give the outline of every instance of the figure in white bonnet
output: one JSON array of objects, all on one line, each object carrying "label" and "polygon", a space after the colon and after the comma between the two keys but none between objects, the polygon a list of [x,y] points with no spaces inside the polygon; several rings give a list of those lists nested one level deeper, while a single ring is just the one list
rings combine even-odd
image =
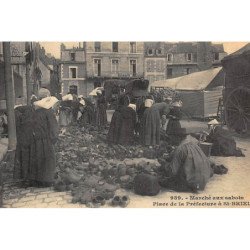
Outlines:
[{"label": "figure in white bonnet", "polygon": [[[37,109],[41,108],[48,109],[55,108],[59,101],[56,97],[52,96],[51,95],[49,90],[44,88],[40,88],[38,92],[38,98],[39,100],[34,102],[33,104],[36,110]],[[35,99],[35,97],[32,98]]]},{"label": "figure in white bonnet", "polygon": [[208,127],[210,131],[208,136],[206,136],[206,142],[212,143],[211,154],[211,155],[216,156],[235,156],[239,157],[240,156],[244,156],[244,155],[241,150],[242,149],[237,148],[236,142],[234,138],[233,137],[231,132],[227,130],[222,128],[220,123],[215,119],[209,122],[208,123]]},{"label": "figure in white bonnet", "polygon": [[165,122],[166,120],[166,116],[169,112],[170,106],[170,101],[166,99],[160,103],[156,103],[154,104],[149,108],[145,110],[143,116],[142,120],[141,133],[140,135],[142,144],[146,145],[147,146],[151,146],[160,145],[160,131],[162,126]]},{"label": "figure in white bonnet", "polygon": [[39,187],[45,187],[52,186],[54,181],[54,177],[56,166],[56,160],[55,156],[54,145],[57,139],[58,135],[58,127],[55,115],[52,108],[58,101],[55,97],[51,97],[48,89],[41,88],[38,93],[39,101],[34,102],[35,109],[30,119],[32,119],[32,125],[28,134],[32,135],[32,139],[29,146],[30,150],[29,154],[29,159],[28,164],[26,161],[25,169],[22,169],[26,176],[21,176],[29,181],[29,185]]},{"label": "figure in white bonnet", "polygon": [[96,92],[97,93],[96,100],[96,123],[98,130],[100,130],[104,129],[107,123],[107,115],[106,111],[107,107],[107,104],[105,96],[105,92],[101,90],[98,89]]},{"label": "figure in white bonnet", "polygon": [[181,109],[182,105],[182,102],[180,101],[176,101],[172,103],[170,111],[168,115],[169,119],[166,130],[166,134],[168,135],[172,135],[176,133],[175,131],[180,128],[181,128],[180,120],[182,117]]},{"label": "figure in white bonnet", "polygon": [[85,109],[86,104],[84,98],[83,100],[83,96],[82,99],[78,97],[79,101],[79,107],[77,119],[77,120],[79,124],[80,120],[84,117],[83,116]]},{"label": "figure in white bonnet", "polygon": [[126,106],[121,109],[121,118],[122,116],[120,132],[118,142],[118,144],[125,145],[132,145],[134,142],[135,131],[136,119],[136,105],[131,103],[126,108]]},{"label": "figure in white bonnet", "polygon": [[207,123],[208,127],[209,130],[212,131],[218,126],[221,124],[215,119],[212,120]]},{"label": "figure in white bonnet", "polygon": [[67,93],[69,94],[62,96],[62,100],[60,104],[59,121],[59,125],[63,127],[69,126],[73,121],[73,106],[74,98],[72,94],[71,93]]},{"label": "figure in white bonnet", "polygon": [[[141,137],[142,132],[142,128],[143,118],[144,112],[154,104],[154,100],[153,96],[149,96],[151,95],[147,96],[144,102],[142,102],[142,103],[138,108],[137,113],[138,117],[138,121],[136,125],[136,133],[140,135]],[[143,101],[143,98],[142,99]]]}]

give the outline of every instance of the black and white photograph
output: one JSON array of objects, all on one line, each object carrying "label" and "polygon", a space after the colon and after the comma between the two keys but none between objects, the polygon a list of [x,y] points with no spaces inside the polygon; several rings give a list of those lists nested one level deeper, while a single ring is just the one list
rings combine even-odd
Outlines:
[{"label": "black and white photograph", "polygon": [[130,41],[84,41],[82,42],[0,42],[0,48],[1,148],[1,206],[5,208],[82,208],[119,207],[123,208],[190,207],[250,207],[249,135],[250,131],[250,43],[238,42],[170,42],[156,41],[152,42]]},{"label": "black and white photograph", "polygon": [[134,1],[94,0],[49,1],[11,0],[1,2],[0,30],[0,249],[37,249],[122,249],[191,249],[195,250],[226,249],[245,249],[248,244],[248,235],[250,196],[250,60],[249,10],[246,0],[222,1],[176,0]]}]

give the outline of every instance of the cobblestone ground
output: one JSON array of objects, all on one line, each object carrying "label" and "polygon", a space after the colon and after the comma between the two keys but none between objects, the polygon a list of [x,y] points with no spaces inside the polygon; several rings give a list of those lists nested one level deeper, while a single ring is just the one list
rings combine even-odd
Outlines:
[{"label": "cobblestone ground", "polygon": [[[56,192],[51,188],[25,188],[27,189],[22,188],[10,187],[6,184],[4,187],[4,206],[2,207],[9,208],[41,208],[52,207],[50,208],[57,207],[71,207],[71,203],[72,198],[69,192]],[[75,208],[80,206],[73,204]]]},{"label": "cobblestone ground", "polygon": [[[246,157],[211,157],[216,163],[223,164],[229,169],[228,174],[224,175],[214,175],[211,179],[204,191],[194,196],[210,196],[208,195],[217,196],[243,196],[245,201],[250,201],[250,139],[240,138],[236,138],[237,146],[243,149],[243,151]],[[4,198],[3,203],[5,208],[83,208],[87,206],[80,204],[71,204],[72,197],[70,192],[56,192],[51,188],[22,188],[14,187],[10,184],[4,184]],[[171,202],[171,196],[180,195],[180,193],[163,191],[155,197],[144,197],[136,195],[134,193],[123,190],[118,190],[116,194],[121,195],[125,194],[130,196],[130,201],[128,207],[156,207],[153,202]],[[184,199],[194,194],[188,193],[182,193],[181,195]],[[107,203],[104,207],[111,207]],[[207,127],[203,123],[203,128]]]}]

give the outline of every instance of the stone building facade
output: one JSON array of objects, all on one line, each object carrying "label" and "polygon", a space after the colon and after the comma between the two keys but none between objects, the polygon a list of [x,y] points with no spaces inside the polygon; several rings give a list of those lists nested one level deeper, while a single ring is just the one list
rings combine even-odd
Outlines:
[{"label": "stone building facade", "polygon": [[149,80],[150,82],[172,78],[181,76],[195,72],[209,69],[210,68],[217,67],[221,65],[221,61],[226,55],[222,44],[213,44],[210,42],[180,42],[176,43],[162,42],[152,42],[148,43],[145,43],[145,78]]},{"label": "stone building facade", "polygon": [[86,57],[84,48],[82,46],[70,48],[66,48],[64,44],[61,44],[61,48],[60,69],[60,77],[61,91],[62,95],[64,95],[71,91],[78,95],[82,94],[86,96],[87,92],[88,94],[88,89],[86,83],[85,85],[86,75]]},{"label": "stone building facade", "polygon": [[[13,75],[13,79],[15,91],[16,104],[22,104],[26,103],[27,98],[26,85],[26,77],[25,56],[25,42],[11,42],[10,47],[11,45],[11,62]],[[4,73],[3,52],[3,44],[4,43],[0,42],[0,110],[2,109],[6,109],[5,92]]]},{"label": "stone building facade", "polygon": [[85,42],[86,59],[87,79],[86,81],[89,88],[94,88],[102,85],[103,81],[109,79],[117,78],[118,79],[128,79],[139,78],[144,77],[144,42]]},{"label": "stone building facade", "polygon": [[166,77],[166,64],[165,47],[165,43],[163,42],[146,42],[145,45],[144,56],[145,60],[144,67],[144,77],[150,81],[148,82],[152,82],[160,80],[164,80]]},{"label": "stone building facade", "polygon": [[38,44],[37,43],[38,54],[36,63],[39,68],[41,72],[41,76],[39,80],[39,86],[37,87],[44,87],[50,90],[52,95],[58,96],[60,92],[61,89],[59,79],[59,61],[55,58],[46,53],[45,49]]},{"label": "stone building facade", "polygon": [[61,49],[60,77],[62,93],[65,94],[69,92],[69,89],[74,89],[76,94],[87,96],[95,88],[103,85],[104,81],[110,79],[124,79],[143,78],[147,79],[151,82],[171,78],[177,77],[211,68],[220,66],[220,61],[226,54],[222,44],[213,44],[210,42],[177,42],[173,43],[165,42],[115,42],[111,41],[101,42],[96,42],[82,42],[79,47],[67,48],[62,44]]}]

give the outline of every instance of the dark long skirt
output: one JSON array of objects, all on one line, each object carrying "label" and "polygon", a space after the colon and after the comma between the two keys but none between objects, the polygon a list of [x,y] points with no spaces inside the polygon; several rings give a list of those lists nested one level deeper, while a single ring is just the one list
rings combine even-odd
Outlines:
[{"label": "dark long skirt", "polygon": [[118,143],[122,145],[132,145],[134,142],[134,136],[136,121],[136,113],[132,108],[128,107],[124,107],[122,110],[121,114],[122,116],[122,121],[120,133]]},{"label": "dark long skirt", "polygon": [[109,143],[117,144],[119,139],[120,132],[122,124],[122,116],[120,110],[116,110],[113,115],[111,121],[109,131],[107,137],[108,144]]},{"label": "dark long skirt", "polygon": [[95,125],[95,112],[93,107],[91,106],[86,106],[84,109],[82,116],[80,119],[81,126],[82,125]]},{"label": "dark long skirt", "polygon": [[143,125],[143,144],[150,146],[159,145],[160,143],[160,132],[161,120],[159,111],[156,109],[149,108],[144,112]]},{"label": "dark long skirt", "polygon": [[181,125],[179,120],[178,119],[174,119],[170,118],[168,124],[167,123],[166,133],[168,137],[168,142],[172,145],[178,145],[179,143],[179,139],[180,141],[178,134],[176,134],[176,132],[180,127],[181,129]]},{"label": "dark long skirt", "polygon": [[103,128],[107,123],[107,117],[106,108],[105,104],[99,104],[96,111],[96,121],[98,128]]},{"label": "dark long skirt", "polygon": [[178,119],[174,119],[170,118],[168,122],[166,130],[166,134],[170,135],[175,134],[176,134],[176,130],[177,130],[182,127],[181,126],[179,119],[178,121]]},{"label": "dark long skirt", "polygon": [[19,142],[16,147],[15,155],[14,174],[14,179],[19,179],[28,180],[29,178],[28,174],[29,172],[29,167],[31,164],[32,159],[31,156],[31,149],[30,145],[21,145]]},{"label": "dark long skirt", "polygon": [[52,143],[49,139],[42,139],[38,140],[35,140],[31,146],[31,162],[30,166],[28,170],[28,176],[30,180],[38,181],[40,182],[53,183],[56,166],[55,152],[54,147]]}]

